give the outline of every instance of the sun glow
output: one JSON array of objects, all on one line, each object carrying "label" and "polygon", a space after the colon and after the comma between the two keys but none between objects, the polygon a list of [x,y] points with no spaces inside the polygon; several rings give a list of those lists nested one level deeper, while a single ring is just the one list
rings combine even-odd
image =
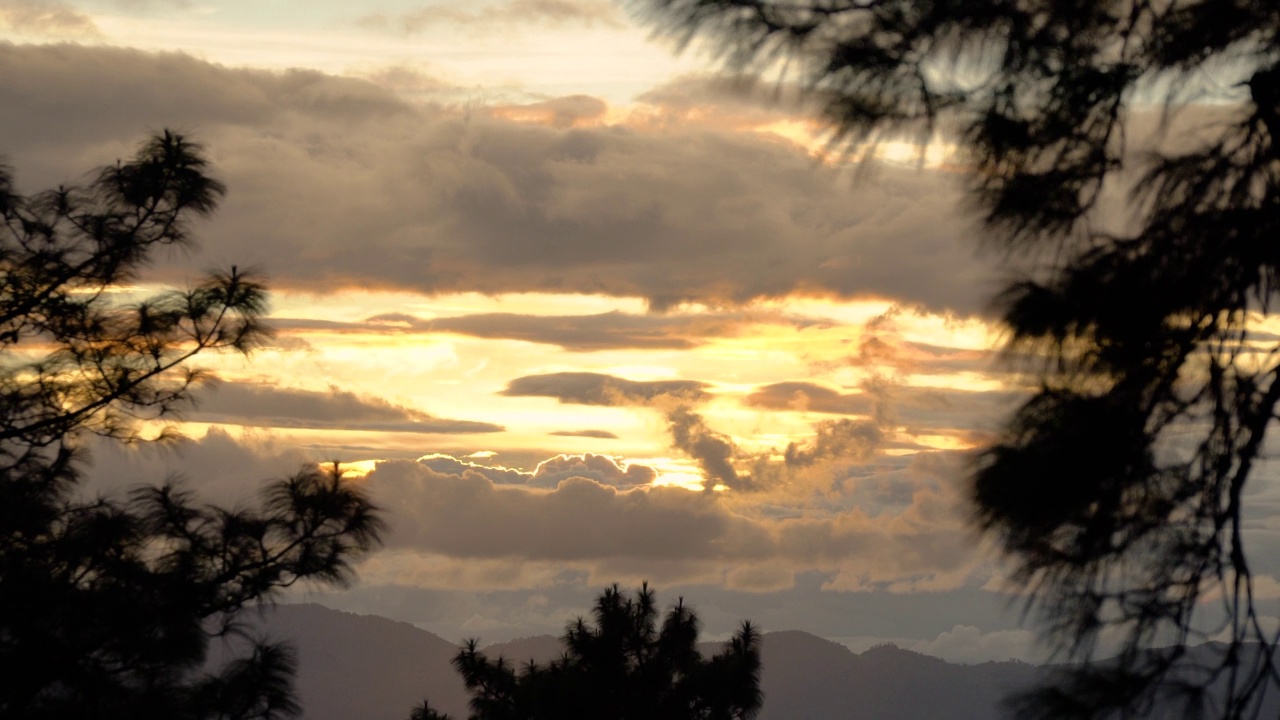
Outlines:
[{"label": "sun glow", "polygon": [[706,490],[705,481],[700,475],[688,473],[672,472],[659,475],[655,480],[650,483],[650,487],[677,487],[691,491],[702,492]]}]

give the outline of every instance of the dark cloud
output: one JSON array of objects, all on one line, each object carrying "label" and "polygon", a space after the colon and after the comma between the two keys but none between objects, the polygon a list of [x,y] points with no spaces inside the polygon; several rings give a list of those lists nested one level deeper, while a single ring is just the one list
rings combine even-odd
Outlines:
[{"label": "dark cloud", "polygon": [[[1000,422],[1028,394],[1017,389],[983,392],[952,388],[903,386],[883,380],[873,380],[855,392],[842,392],[816,383],[800,382],[773,383],[756,389],[741,401],[746,405],[771,410],[790,410],[799,413],[826,413],[840,415],[872,416],[879,424],[900,425],[907,433],[937,433],[992,432]],[[961,359],[959,369],[969,369],[970,361]]]},{"label": "dark cloud", "polygon": [[710,486],[721,485],[734,489],[751,489],[756,486],[750,476],[740,474],[735,466],[734,460],[742,453],[729,437],[710,428],[703,417],[683,405],[668,413],[666,419],[674,448],[696,460]]},{"label": "dark cloud", "polygon": [[703,390],[707,385],[703,382],[679,380],[647,381],[633,381],[604,374],[585,372],[563,372],[515,378],[499,394],[512,397],[553,397],[564,403],[611,406],[634,405],[648,405],[658,398],[669,397],[689,401],[705,400],[708,396]]},{"label": "dark cloud", "polygon": [[831,325],[826,321],[767,311],[713,310],[697,313],[637,314],[617,311],[588,315],[525,315],[514,313],[485,313],[450,317],[422,318],[404,313],[385,313],[373,316],[362,322],[342,322],[311,319],[273,318],[273,326],[283,330],[317,330],[363,332],[423,333],[446,332],[490,339],[508,339],[556,345],[572,351],[585,352],[619,349],[690,349],[717,337],[738,337],[749,333],[760,325],[775,325],[802,328]]},{"label": "dark cloud", "polygon": [[603,0],[509,0],[485,3],[474,0],[436,3],[398,14],[375,13],[363,16],[356,21],[357,25],[371,29],[388,29],[404,35],[415,35],[437,27],[463,27],[489,32],[500,29],[533,25],[541,26],[588,25],[601,24],[616,27],[622,25],[616,7]]},{"label": "dark cloud", "polygon": [[805,441],[789,443],[778,458],[776,452],[752,453],[743,450],[727,435],[711,428],[704,417],[682,404],[667,411],[665,417],[673,448],[696,461],[709,487],[721,485],[734,490],[756,491],[773,490],[792,486],[802,494],[814,484],[805,478],[815,467],[820,480],[816,490],[825,491],[838,485],[843,472],[850,466],[865,465],[873,460],[881,450],[893,445],[885,418],[856,421],[849,419],[820,421],[813,426],[813,436]]},{"label": "dark cloud", "polygon": [[[854,509],[812,507],[776,517],[732,502],[734,493],[698,492],[640,484],[652,470],[599,455],[559,456],[545,461],[538,481],[529,473],[439,455],[381,462],[360,481],[383,511],[392,528],[386,546],[359,569],[365,583],[472,589],[479,587],[527,588],[532,577],[574,570],[589,585],[624,578],[677,578],[684,572],[714,586],[758,590],[792,587],[798,573],[815,570],[828,574],[824,584],[835,589],[867,589],[897,583],[933,583],[953,587],[972,571],[974,557],[956,494],[962,457],[946,453],[927,453],[898,461],[859,480],[850,494],[861,504]],[[245,503],[271,478],[295,472],[301,463],[332,459],[286,448],[269,436],[236,438],[215,428],[202,438],[166,448],[97,443],[88,472],[88,492],[114,492],[140,482],[158,482],[178,472],[206,499],[223,504]],[[892,491],[873,482],[883,476]]]},{"label": "dark cloud", "polygon": [[394,461],[379,464],[366,480],[376,496],[394,504],[391,545],[441,553],[457,558],[514,557],[561,560],[619,557],[678,559],[693,553],[717,552],[745,556],[750,546],[717,547],[732,525],[748,525],[734,518],[712,498],[674,487],[624,491],[580,476],[561,480],[553,491],[494,484],[480,473],[442,474],[417,463]]},{"label": "dark cloud", "polygon": [[[996,429],[1001,418],[1007,415],[1027,393],[1018,390],[982,391],[896,384],[882,379],[868,382],[857,391],[842,392],[815,383],[790,381],[761,386],[742,400],[748,406],[780,411],[812,412],[870,417],[881,431],[887,426],[899,427],[906,433],[960,434],[976,441]],[[941,362],[952,372],[971,371],[974,364],[971,357],[980,355],[963,351],[945,352],[939,348],[938,357],[952,358]]]},{"label": "dark cloud", "polygon": [[864,415],[871,412],[872,403],[862,392],[844,393],[815,383],[790,381],[771,384],[757,389],[744,399],[744,403],[749,406],[775,410],[789,410],[854,415]]},{"label": "dark cloud", "polygon": [[281,428],[334,429],[384,432],[437,433],[443,434],[500,432],[505,428],[490,423],[439,418],[418,410],[392,404],[382,399],[362,396],[335,388],[322,392],[268,386],[249,383],[225,382],[217,384],[199,393],[197,406],[186,418],[197,422],[224,423]]},{"label": "dark cloud", "polygon": [[555,436],[595,438],[598,439],[617,439],[617,435],[609,431],[597,430],[577,430],[575,431],[557,431],[548,434]]},{"label": "dark cloud", "polygon": [[[869,182],[850,183],[794,146],[752,129],[637,123],[563,129],[460,108],[414,106],[370,82],[300,71],[273,73],[226,68],[176,54],[157,55],[106,47],[0,45],[0,67],[22,67],[22,72],[0,73],[0,133],[21,187],[42,188],[81,177],[85,169],[127,156],[148,127],[195,130],[231,191],[219,213],[198,227],[206,264],[255,265],[270,270],[274,286],[324,292],[351,287],[421,291],[594,293],[644,298],[657,310],[689,302],[721,307],[796,293],[818,296],[895,298],[937,310],[980,311],[990,288],[988,267],[971,256],[972,223],[954,210],[961,191],[952,173],[885,167]],[[190,258],[157,267],[172,280],[189,276]]]},{"label": "dark cloud", "polygon": [[[850,561],[864,566],[865,578],[883,579],[964,571],[972,559],[972,547],[962,540],[964,532],[957,513],[936,514],[947,497],[928,487],[937,483],[936,468],[922,465],[913,470],[917,493],[910,504],[872,521],[862,515],[801,517],[767,520],[738,515],[713,492],[691,492],[680,488],[634,486],[629,490],[569,472],[552,489],[494,483],[481,472],[440,473],[420,463],[389,460],[364,479],[374,496],[392,512],[390,548],[440,554],[453,558],[508,558],[532,561],[672,561],[711,563],[789,563],[788,575],[807,567],[835,567]],[[557,464],[558,470],[588,462],[587,458],[570,458]],[[884,551],[902,553],[895,557],[881,556]],[[597,469],[612,474],[603,462]]]},{"label": "dark cloud", "polygon": [[784,455],[787,466],[808,467],[821,461],[837,459],[854,462],[866,462],[883,446],[885,439],[883,430],[874,422],[842,419],[821,422],[815,425],[815,437],[805,443],[790,443]]}]

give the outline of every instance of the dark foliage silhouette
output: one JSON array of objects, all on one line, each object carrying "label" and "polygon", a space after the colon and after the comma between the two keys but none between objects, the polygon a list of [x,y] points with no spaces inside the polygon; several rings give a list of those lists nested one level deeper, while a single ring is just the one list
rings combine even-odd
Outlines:
[{"label": "dark foliage silhouette", "polygon": [[414,708],[409,717],[409,720],[449,720],[450,716],[439,712],[430,706],[430,702],[426,700],[419,706]]},{"label": "dark foliage silhouette", "polygon": [[[472,639],[453,661],[471,695],[472,720],[549,720],[565,718],[607,718],[619,720],[731,720],[755,717],[761,707],[759,634],[747,621],[720,654],[704,659],[697,649],[698,619],[680,600],[664,617],[660,627],[654,593],[645,585],[631,598],[614,586],[600,596],[593,611],[594,627],[582,618],[569,625],[563,638],[564,655],[542,667],[530,661],[519,672],[503,657],[491,662]],[[439,717],[426,703],[410,719]]]},{"label": "dark foliage silhouette", "polygon": [[277,718],[297,712],[290,688],[295,661],[286,646],[240,638],[240,650],[218,669],[204,667],[211,640],[236,636],[238,613],[301,579],[340,583],[349,575],[349,561],[375,544],[383,526],[369,500],[332,472],[312,468],[266,486],[258,508],[233,510],[204,505],[174,482],[140,488],[123,497],[89,498],[81,488],[86,434],[137,442],[146,428],[179,409],[203,374],[187,362],[200,352],[224,350],[246,353],[264,338],[265,291],[253,278],[237,270],[212,276],[190,291],[165,293],[128,306],[114,300],[114,289],[126,284],[157,249],[188,242],[187,220],[213,211],[225,188],[209,176],[199,147],[168,131],[145,143],[132,160],[99,170],[85,187],[60,188],[24,198],[14,191],[9,172],[0,168],[0,508],[0,718]]},{"label": "dark foliage silhouette", "polygon": [[[1025,717],[1133,716],[1148,711],[1155,699],[1181,704],[1183,712],[1249,717],[1280,676],[1273,657],[1277,638],[1256,609],[1244,505],[1247,481],[1258,473],[1280,395],[1280,345],[1259,326],[1275,300],[1280,245],[1280,4],[1247,0],[990,0],[647,0],[640,5],[662,31],[686,42],[699,34],[715,40],[729,66],[755,71],[784,60],[822,104],[838,143],[858,144],[900,134],[923,140],[940,131],[964,148],[973,193],[995,244],[1004,249],[1017,277],[998,298],[1014,357],[1034,357],[1039,389],[1006,424],[1003,436],[978,461],[971,490],[977,524],[1006,550],[1053,644],[1082,668],[1017,703]],[[1189,663],[1186,647],[1211,636],[1226,639],[1219,661]],[[1093,663],[1103,636],[1118,642],[1119,659],[1104,666]]]}]

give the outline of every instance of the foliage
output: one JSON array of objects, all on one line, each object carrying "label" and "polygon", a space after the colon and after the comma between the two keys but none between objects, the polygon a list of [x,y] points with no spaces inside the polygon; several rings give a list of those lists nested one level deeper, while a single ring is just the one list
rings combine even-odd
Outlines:
[{"label": "foliage", "polygon": [[[1280,4],[1245,0],[647,0],[642,4],[660,28],[685,42],[702,34],[714,39],[730,66],[761,71],[783,61],[821,100],[838,141],[859,144],[903,133],[924,141],[941,132],[962,147],[974,198],[1017,277],[999,298],[1013,357],[1038,357],[1037,388],[976,465],[972,492],[977,524],[1001,544],[1054,643],[1070,660],[1092,660],[1104,636],[1119,643],[1116,665],[1092,665],[1025,699],[1020,708],[1027,717],[1075,717],[1140,713],[1159,697],[1225,717],[1249,716],[1280,674],[1273,657],[1276,640],[1256,608],[1245,507],[1247,481],[1258,474],[1280,395],[1280,344],[1261,326],[1275,299],[1280,261]],[[1226,649],[1198,667],[1189,667],[1188,646],[1210,637],[1226,638]]]},{"label": "foliage", "polygon": [[[542,667],[530,661],[519,673],[503,657],[491,662],[472,639],[453,661],[471,694],[472,720],[552,720],[564,718],[608,718],[620,720],[729,720],[754,717],[761,706],[759,634],[747,621],[720,654],[704,659],[697,649],[698,619],[680,600],[666,615],[659,629],[654,593],[645,584],[632,599],[619,591],[616,585],[602,593],[594,609],[594,627],[581,618],[567,626],[562,657]],[[426,704],[414,713],[428,712]]]},{"label": "foliage", "polygon": [[205,668],[211,638],[235,636],[241,611],[301,579],[341,583],[349,574],[349,561],[376,543],[383,524],[362,492],[341,482],[338,472],[311,468],[266,487],[258,509],[226,509],[205,505],[173,482],[139,489],[124,497],[89,498],[82,489],[85,435],[94,434],[124,441],[140,440],[149,420],[163,419],[179,409],[203,374],[186,363],[199,352],[225,350],[246,353],[264,338],[265,291],[251,277],[232,268],[185,292],[164,293],[129,306],[112,299],[157,249],[188,242],[188,219],[212,212],[225,188],[207,175],[202,150],[179,135],[166,132],[149,140],[131,161],[100,170],[86,187],[65,187],[24,198],[14,190],[10,174],[0,168],[0,487],[0,704],[0,717],[191,718],[276,718],[296,713],[290,685],[295,661],[287,646],[249,641],[246,652],[215,669]]},{"label": "foliage", "polygon": [[430,706],[430,702],[425,699],[421,705],[414,708],[410,715],[409,720],[449,720],[450,716],[439,712]]}]

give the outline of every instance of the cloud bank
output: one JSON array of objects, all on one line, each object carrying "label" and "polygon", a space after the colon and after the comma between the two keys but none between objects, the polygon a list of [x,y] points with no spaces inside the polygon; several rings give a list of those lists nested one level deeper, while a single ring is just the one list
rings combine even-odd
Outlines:
[{"label": "cloud bank", "polygon": [[701,401],[710,397],[704,390],[708,384],[697,381],[673,380],[651,381],[634,381],[603,374],[587,372],[564,372],[521,377],[512,380],[500,394],[511,397],[552,397],[563,403],[610,406],[648,405],[658,398],[669,398],[686,401]]},{"label": "cloud bank", "polygon": [[319,429],[387,432],[461,434],[502,432],[504,427],[492,423],[440,418],[418,410],[393,404],[379,398],[364,397],[332,387],[326,392],[277,387],[245,382],[221,382],[200,392],[194,409],[186,414],[186,419],[199,422],[233,424],[280,428]]},{"label": "cloud bank", "polygon": [[[87,169],[126,156],[149,127],[187,130],[210,148],[215,171],[232,189],[221,211],[200,229],[205,261],[267,267],[276,287],[328,291],[348,287],[440,293],[454,291],[588,293],[644,298],[656,310],[693,302],[721,306],[789,295],[892,298],[938,311],[979,312],[989,275],[966,241],[973,224],[955,209],[960,191],[947,173],[885,167],[871,181],[851,185],[795,145],[754,129],[684,124],[659,127],[626,119],[584,127],[508,119],[483,107],[413,104],[370,82],[307,71],[276,73],[225,68],[179,54],[152,54],[107,47],[0,45],[0,66],[23,71],[0,73],[0,135],[21,187],[42,188],[77,178]],[[160,267],[174,277],[186,275],[174,265]]]}]

